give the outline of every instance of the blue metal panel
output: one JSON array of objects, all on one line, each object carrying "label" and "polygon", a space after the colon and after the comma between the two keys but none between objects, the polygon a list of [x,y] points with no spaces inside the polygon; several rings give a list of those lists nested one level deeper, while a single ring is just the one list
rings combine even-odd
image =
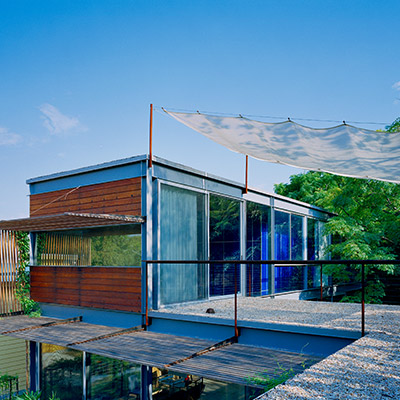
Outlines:
[{"label": "blue metal panel", "polygon": [[207,180],[205,186],[208,191],[214,192],[222,194],[239,198],[243,198],[243,189],[239,187],[235,186],[231,186],[226,184],[222,184],[218,182],[211,180]]},{"label": "blue metal panel", "polygon": [[43,182],[43,181],[57,179],[73,175],[83,174],[99,170],[121,166],[147,160],[147,155],[142,155],[113,161],[80,168],[72,170],[60,172],[38,177],[29,179],[25,182],[28,184]]},{"label": "blue metal panel", "polygon": [[47,180],[31,183],[27,181],[30,185],[30,194],[36,194],[49,192],[59,190],[74,188],[78,186],[84,186],[132,178],[142,176],[143,172],[142,164],[146,162],[136,162],[136,163],[98,170],[76,174],[72,172],[71,175],[66,175]]},{"label": "blue metal panel", "polygon": [[177,170],[164,165],[152,164],[154,165],[153,170],[154,176],[160,179],[189,186],[200,189],[203,189],[225,195],[242,198],[242,188],[237,185],[229,182],[222,179],[218,180],[211,178],[205,174],[195,174],[189,168],[186,170]]},{"label": "blue metal panel", "polygon": [[98,309],[79,307],[66,306],[49,304],[40,303],[40,307],[42,312],[42,316],[64,319],[73,317],[82,316],[84,322],[114,327],[127,328],[137,326],[142,324],[142,315],[140,314],[115,311],[111,311]]},{"label": "blue metal panel", "polygon": [[305,354],[325,357],[334,353],[353,342],[353,339],[343,338],[331,336],[316,335],[303,333],[299,333],[284,331],[259,329],[245,328],[241,328],[241,335],[239,338],[239,343],[288,351]]},{"label": "blue metal panel", "polygon": [[216,324],[192,321],[181,316],[177,319],[172,319],[156,318],[152,317],[152,322],[148,330],[161,333],[167,333],[167,334],[212,340],[218,342],[234,336],[234,327],[227,325],[228,321],[222,321],[226,324]]},{"label": "blue metal panel", "polygon": [[204,189],[204,177],[194,175],[188,172],[182,171],[177,170],[166,167],[162,165],[153,164],[153,176],[159,179],[161,179],[201,189]]},{"label": "blue metal panel", "polygon": [[[246,321],[238,321],[240,332],[239,343],[243,344],[263,347],[325,357],[341,349],[360,337],[358,332],[309,327],[302,327]],[[180,315],[173,315],[165,313],[151,313],[152,323],[148,329],[157,332],[213,340],[217,342],[232,337],[234,333],[233,321],[227,319]]]}]

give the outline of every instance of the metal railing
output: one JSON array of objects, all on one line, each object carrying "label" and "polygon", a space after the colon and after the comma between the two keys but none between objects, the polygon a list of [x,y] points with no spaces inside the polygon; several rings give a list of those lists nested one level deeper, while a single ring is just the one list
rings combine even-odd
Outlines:
[{"label": "metal railing", "polygon": [[365,289],[366,285],[365,266],[370,265],[400,265],[400,260],[300,260],[296,261],[290,260],[142,260],[145,264],[146,295],[145,308],[145,322],[147,327],[149,324],[149,313],[148,300],[149,296],[148,285],[148,268],[149,264],[195,264],[199,265],[203,264],[210,265],[234,265],[234,330],[236,339],[239,335],[238,324],[237,318],[238,312],[237,297],[238,293],[237,282],[237,265],[271,265],[275,267],[299,267],[316,266],[320,268],[320,301],[323,301],[323,291],[325,287],[323,280],[323,266],[360,266],[361,278],[360,276],[361,292],[361,336],[365,336]]}]

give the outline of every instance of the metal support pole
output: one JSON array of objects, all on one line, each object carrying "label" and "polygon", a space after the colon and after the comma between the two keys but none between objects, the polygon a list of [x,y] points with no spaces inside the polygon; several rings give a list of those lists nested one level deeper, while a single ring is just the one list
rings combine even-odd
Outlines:
[{"label": "metal support pole", "polygon": [[149,138],[149,158],[148,167],[151,168],[152,166],[152,140],[153,122],[153,104],[150,104],[150,119]]},{"label": "metal support pole", "polygon": [[320,266],[320,301],[323,301],[323,267],[321,263]]},{"label": "metal support pole", "polygon": [[246,155],[246,160],[245,177],[245,188],[243,193],[246,194],[248,193],[248,155]]},{"label": "metal support pole", "polygon": [[239,335],[238,331],[237,322],[237,265],[235,262],[234,269],[234,310],[235,328],[235,336],[237,339]]},{"label": "metal support pole", "polygon": [[361,316],[361,336],[363,337],[365,334],[365,266],[363,263],[361,267],[362,292],[361,305],[362,305]]}]

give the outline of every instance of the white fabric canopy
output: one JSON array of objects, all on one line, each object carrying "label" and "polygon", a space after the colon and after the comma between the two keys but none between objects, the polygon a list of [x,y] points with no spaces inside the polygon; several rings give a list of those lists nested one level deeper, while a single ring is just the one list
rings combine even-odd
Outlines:
[{"label": "white fabric canopy", "polygon": [[198,113],[184,113],[164,111],[177,120],[231,150],[240,153],[265,161],[284,164],[309,170],[329,172],[338,175],[395,182],[400,184],[400,133],[393,133],[379,132],[358,128],[345,124],[330,128],[322,129],[315,129],[297,124],[291,121],[279,123],[267,123],[256,121],[241,117],[228,117],[202,114]]}]

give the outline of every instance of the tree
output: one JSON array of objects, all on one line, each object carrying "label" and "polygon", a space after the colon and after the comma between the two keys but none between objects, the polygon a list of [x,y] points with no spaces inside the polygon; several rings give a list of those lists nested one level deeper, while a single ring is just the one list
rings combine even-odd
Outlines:
[{"label": "tree", "polygon": [[[400,255],[400,184],[344,177],[321,172],[306,172],[308,173],[290,176],[290,183],[274,185],[276,193],[319,206],[335,214],[326,225],[327,232],[333,236],[333,243],[328,249],[332,257],[336,259],[398,259]],[[380,265],[376,267],[380,273],[373,274],[372,267],[367,269],[367,276],[370,281],[368,291],[370,301],[379,302],[384,295],[383,285],[379,278],[383,275],[396,273],[396,267],[392,265]],[[400,132],[400,117],[385,129],[389,132]]]}]

